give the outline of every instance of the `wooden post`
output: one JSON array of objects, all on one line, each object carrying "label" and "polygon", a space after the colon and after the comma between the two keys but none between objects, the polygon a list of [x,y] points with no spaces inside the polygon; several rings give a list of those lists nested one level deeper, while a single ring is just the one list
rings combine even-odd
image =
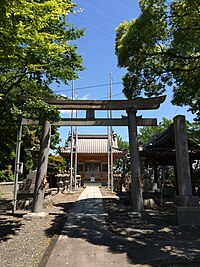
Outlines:
[{"label": "wooden post", "polygon": [[48,162],[48,158],[50,143],[51,130],[51,126],[49,121],[44,121],[43,126],[43,131],[41,141],[39,156],[38,167],[36,177],[36,181],[34,193],[33,206],[33,211],[34,213],[38,213],[42,212],[44,199],[45,182],[46,178],[47,168]]},{"label": "wooden post", "polygon": [[131,185],[132,199],[133,211],[140,213],[143,211],[143,203],[142,194],[140,186],[140,169],[139,154],[137,138],[137,133],[136,114],[136,110],[134,109],[129,109],[127,110],[129,126],[128,124],[129,135],[130,153],[130,160],[131,164],[130,169],[131,167]]}]

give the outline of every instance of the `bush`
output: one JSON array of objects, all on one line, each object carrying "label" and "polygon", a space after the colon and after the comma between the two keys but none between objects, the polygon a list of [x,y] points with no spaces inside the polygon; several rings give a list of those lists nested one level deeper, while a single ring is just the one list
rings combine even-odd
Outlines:
[{"label": "bush", "polygon": [[8,170],[4,170],[0,171],[0,182],[13,182],[14,180],[14,176],[11,170],[7,169]]},{"label": "bush", "polygon": [[48,158],[48,174],[57,174],[60,169],[62,173],[63,172],[66,168],[66,164],[65,160],[62,156],[58,155],[50,155]]}]

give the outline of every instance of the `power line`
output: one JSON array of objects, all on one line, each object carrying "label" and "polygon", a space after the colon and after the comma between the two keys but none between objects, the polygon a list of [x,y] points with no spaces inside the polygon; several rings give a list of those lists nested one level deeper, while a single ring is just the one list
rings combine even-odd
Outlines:
[{"label": "power line", "polygon": [[[111,84],[109,82],[108,84],[104,84],[96,85],[89,86],[76,88],[76,91],[79,90],[89,89],[94,88],[108,86]],[[66,90],[52,91],[55,93],[65,92],[70,91],[70,93],[72,89],[64,89]],[[114,83],[113,84],[113,85],[122,84],[122,82],[116,82]]]},{"label": "power line", "polygon": [[80,18],[84,20],[90,24],[90,25],[94,25],[104,31],[105,31],[109,34],[111,35],[109,36],[113,35],[113,32],[109,31],[106,29],[96,24],[92,21],[85,18],[86,17],[83,17],[79,16],[81,15],[75,14],[76,18],[78,16]]},{"label": "power line", "polygon": [[[117,93],[119,94],[112,95],[112,97],[116,97],[120,95],[125,95],[122,93]],[[101,98],[98,100],[104,100],[108,98],[106,97],[105,98]]]},{"label": "power line", "polygon": [[121,0],[121,2],[122,2],[130,7],[134,8],[137,7],[137,4],[134,5],[132,2],[131,4],[125,1],[126,0]]},{"label": "power line", "polygon": [[119,15],[115,13],[99,5],[95,4],[90,1],[89,3],[94,5],[99,8],[105,11],[110,14],[111,14],[116,17],[122,20],[124,20],[124,18],[119,16],[117,16]]},{"label": "power line", "polygon": [[91,9],[87,7],[83,9],[87,11],[89,10],[92,14],[95,14],[102,18],[104,18],[109,21],[115,24],[116,24],[116,21],[113,20],[109,17],[103,16],[105,15],[100,14],[92,9]]},{"label": "power line", "polygon": [[93,43],[88,42],[83,40],[83,36],[81,39],[76,41],[75,43],[75,41],[72,43],[77,44],[76,42],[78,42],[80,45],[81,42],[87,45],[88,46],[90,46],[94,48],[99,51],[101,51],[105,53],[113,56],[114,54],[106,50],[102,49],[102,48],[92,44]]},{"label": "power line", "polygon": [[[78,19],[77,20],[77,16],[76,15],[75,21],[82,25],[82,26],[86,28],[85,30],[87,31],[89,29],[99,33],[103,35],[103,36],[113,40],[114,39],[114,34],[112,33],[113,35],[109,34],[106,33],[108,32],[105,32],[98,30],[100,29],[95,28],[98,27],[99,28],[104,30],[105,31],[106,31],[104,28],[99,26],[95,24],[94,25],[95,26],[97,26],[95,27],[94,28],[93,25],[93,23],[90,23],[89,26],[85,26],[85,21],[84,23]],[[82,19],[84,19],[83,17]]]}]

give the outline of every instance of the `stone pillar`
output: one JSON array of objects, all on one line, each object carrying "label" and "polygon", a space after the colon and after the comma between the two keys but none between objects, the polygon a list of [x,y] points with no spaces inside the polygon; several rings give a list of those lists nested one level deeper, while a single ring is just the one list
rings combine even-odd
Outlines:
[{"label": "stone pillar", "polygon": [[175,199],[175,203],[178,205],[184,206],[188,206],[199,205],[199,198],[195,196],[192,195],[192,188],[191,173],[189,160],[188,147],[185,116],[179,115],[174,118],[174,135],[175,139],[176,161],[177,176],[178,188],[178,195]]},{"label": "stone pillar", "polygon": [[190,168],[188,150],[187,136],[186,129],[186,124],[185,117],[180,115],[179,115],[174,118],[174,133],[175,141],[176,155],[177,171],[178,185],[179,195],[184,196],[192,196],[192,190],[191,179]]},{"label": "stone pillar", "polygon": [[37,173],[36,178],[36,182],[34,194],[33,205],[33,211],[34,213],[38,213],[42,212],[44,199],[45,182],[46,172],[47,174],[48,157],[50,145],[51,127],[50,122],[46,120],[43,124],[43,130],[40,147],[39,157]]},{"label": "stone pillar", "polygon": [[186,125],[185,116],[178,115],[174,119],[174,134],[175,140],[176,158],[177,178],[179,195],[175,197],[174,201],[177,206],[178,222],[179,226],[200,226],[200,213],[199,198],[196,196],[192,196],[192,188],[190,168],[188,150],[188,146],[186,129]]},{"label": "stone pillar", "polygon": [[127,110],[128,118],[128,125],[129,137],[130,153],[130,157],[131,167],[130,165],[131,173],[131,183],[132,201],[133,211],[141,213],[143,209],[143,203],[142,194],[140,186],[140,170],[139,153],[138,146],[137,133],[136,114],[136,110],[134,109],[129,109]]}]

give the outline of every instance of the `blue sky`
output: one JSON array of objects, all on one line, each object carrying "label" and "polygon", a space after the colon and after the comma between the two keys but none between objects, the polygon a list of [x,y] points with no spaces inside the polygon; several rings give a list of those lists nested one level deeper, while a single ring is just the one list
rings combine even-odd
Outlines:
[{"label": "blue sky", "polygon": [[[85,36],[75,42],[78,48],[79,54],[82,54],[84,67],[86,68],[83,72],[79,73],[80,78],[74,82],[75,94],[78,94],[78,99],[87,99],[100,100],[107,99],[110,89],[110,73],[112,73],[113,84],[112,88],[113,100],[121,99],[125,99],[125,98],[122,92],[123,86],[121,82],[121,77],[126,71],[117,67],[117,58],[115,54],[115,29],[125,20],[129,21],[133,18],[137,18],[140,12],[137,0],[103,0],[99,1],[91,0],[76,0],[77,5],[75,14],[69,14],[69,23],[74,24],[77,28],[81,29],[85,28]],[[138,115],[143,115],[144,119],[146,117],[158,118],[159,123],[163,117],[171,119],[178,114],[185,115],[187,120],[192,121],[193,115],[187,111],[187,107],[178,107],[171,104],[171,95],[170,88],[167,93],[167,99],[158,110],[146,111],[142,111],[138,112]],[[107,134],[107,127],[79,127],[77,131],[81,134],[92,133]],[[53,90],[58,93],[70,97],[72,96],[71,90],[72,85],[70,82],[69,86],[65,85],[58,87],[54,86]],[[123,138],[123,140],[128,140],[128,131],[127,127],[113,127],[113,130]],[[70,130],[70,127],[61,127],[60,132],[63,146]],[[122,114],[127,115],[122,111],[113,112],[113,117],[121,117]],[[100,112],[96,115],[100,117],[105,117],[107,113]],[[71,114],[67,113],[62,113],[62,117],[69,117]]]}]

